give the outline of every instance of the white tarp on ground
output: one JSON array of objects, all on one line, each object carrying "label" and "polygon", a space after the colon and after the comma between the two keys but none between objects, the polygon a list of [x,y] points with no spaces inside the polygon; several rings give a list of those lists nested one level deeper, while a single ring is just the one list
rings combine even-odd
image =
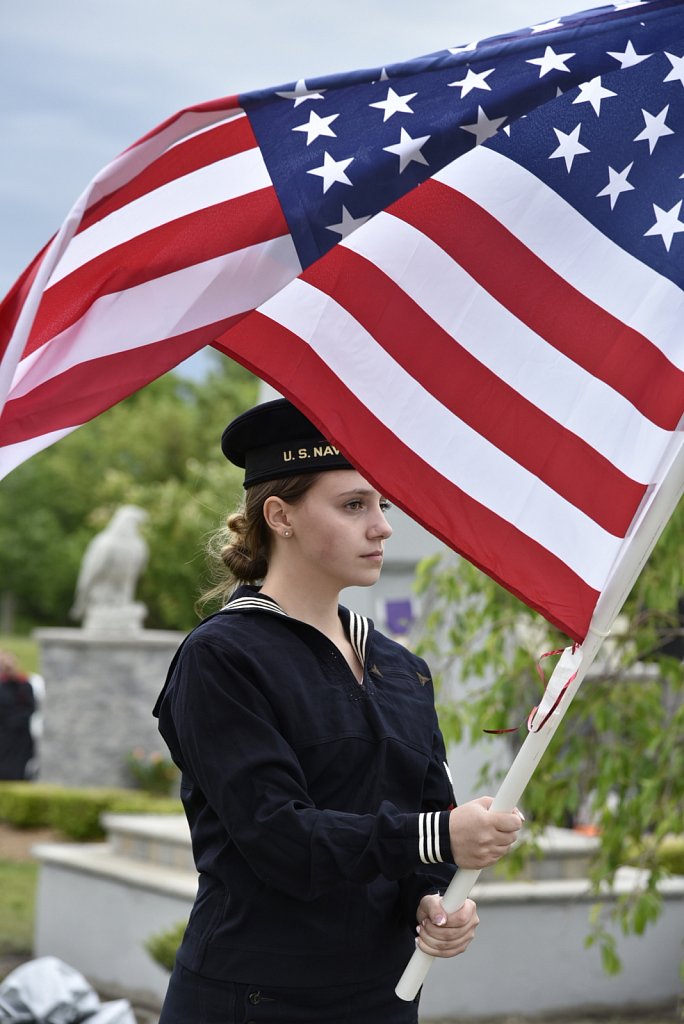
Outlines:
[{"label": "white tarp on ground", "polygon": [[80,1024],[85,1021],[89,1024],[137,1024],[128,1000],[119,1000],[102,1003],[94,989],[80,973],[56,957],[46,956],[28,962],[13,970],[0,984],[0,1022],[10,1022],[14,1024]]}]

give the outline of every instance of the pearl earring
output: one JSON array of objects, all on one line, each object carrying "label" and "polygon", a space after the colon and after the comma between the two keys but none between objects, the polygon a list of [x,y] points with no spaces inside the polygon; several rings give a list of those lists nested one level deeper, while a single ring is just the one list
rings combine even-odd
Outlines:
[{"label": "pearl earring", "polygon": [[292,533],[288,530],[286,530],[283,535],[285,538],[289,538],[291,534]]}]

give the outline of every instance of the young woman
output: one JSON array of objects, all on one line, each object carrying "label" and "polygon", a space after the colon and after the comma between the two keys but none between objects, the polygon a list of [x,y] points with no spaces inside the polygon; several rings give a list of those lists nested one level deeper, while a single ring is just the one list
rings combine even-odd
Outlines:
[{"label": "young woman", "polygon": [[430,673],[424,661],[376,630],[371,621],[337,604],[343,587],[373,585],[380,575],[385,541],[391,536],[386,501],[288,401],[279,400],[256,407],[234,420],[223,433],[222,448],[228,460],[245,469],[245,508],[229,518],[223,556],[228,604],[193,630],[179,650],[155,709],[161,733],[183,774],[181,793],[189,823],[199,879],[198,893],[170,982],[160,1024],[231,1024],[239,1022],[398,1024],[417,1021],[417,1004],[401,1002],[393,990],[416,944],[434,956],[449,957],[465,951],[479,922],[473,900],[447,916],[439,898],[457,866],[480,868],[495,862],[509,849],[521,824],[517,813],[492,813],[488,796],[456,808],[436,715]]}]

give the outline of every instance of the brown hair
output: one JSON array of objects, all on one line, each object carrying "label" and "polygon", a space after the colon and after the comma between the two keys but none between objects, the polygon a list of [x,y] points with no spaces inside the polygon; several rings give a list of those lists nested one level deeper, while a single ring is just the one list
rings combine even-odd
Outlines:
[{"label": "brown hair", "polygon": [[309,473],[255,484],[247,488],[243,505],[228,516],[225,524],[210,537],[207,547],[213,584],[202,594],[197,603],[197,609],[201,614],[209,603],[219,599],[223,605],[238,583],[256,583],[262,580],[267,572],[272,543],[271,531],[263,517],[263,507],[267,497],[276,496],[291,504],[296,504],[309,490],[319,477],[321,473]]}]

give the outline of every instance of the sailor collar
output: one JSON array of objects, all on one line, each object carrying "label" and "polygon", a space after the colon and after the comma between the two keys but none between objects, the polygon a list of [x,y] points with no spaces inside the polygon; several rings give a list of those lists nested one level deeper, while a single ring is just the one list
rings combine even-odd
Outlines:
[{"label": "sailor collar", "polygon": [[[281,616],[294,622],[300,621],[291,616],[273,599],[256,591],[247,593],[238,591],[238,596],[233,597],[221,610],[222,613],[240,611],[259,612]],[[367,644],[372,624],[371,620],[340,605],[339,610],[351,644],[362,665],[365,664],[365,659]]]}]

